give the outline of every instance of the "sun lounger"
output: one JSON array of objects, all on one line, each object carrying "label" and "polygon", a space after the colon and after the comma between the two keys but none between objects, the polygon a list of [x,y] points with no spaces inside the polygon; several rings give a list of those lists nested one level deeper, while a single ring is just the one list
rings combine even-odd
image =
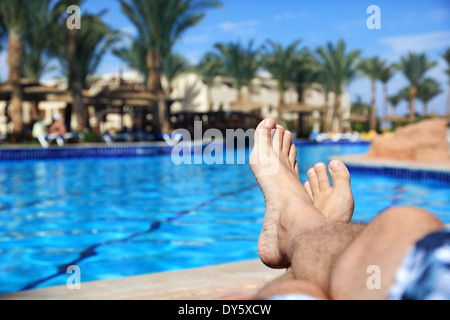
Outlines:
[{"label": "sun lounger", "polygon": [[64,145],[68,140],[73,139],[83,139],[83,134],[81,133],[67,133],[63,135],[54,134],[42,135],[37,136],[36,138],[39,142],[43,148],[48,148],[51,144],[52,142],[56,141],[57,145],[60,147],[64,146]]}]

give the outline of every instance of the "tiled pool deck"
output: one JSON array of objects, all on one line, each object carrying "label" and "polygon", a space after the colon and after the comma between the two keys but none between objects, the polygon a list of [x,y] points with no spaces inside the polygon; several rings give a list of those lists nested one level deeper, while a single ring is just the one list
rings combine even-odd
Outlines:
[{"label": "tiled pool deck", "polygon": [[[242,262],[178,271],[158,273],[110,280],[95,281],[83,283],[80,290],[70,290],[64,286],[16,292],[0,295],[0,299],[94,299],[106,300],[113,299],[172,299],[179,300],[212,299],[251,299],[256,292],[271,280],[281,275],[285,271],[269,269],[258,260],[251,260]],[[50,159],[57,158],[100,157],[151,156],[161,154],[169,154],[173,148],[162,142],[160,143],[143,143],[120,145],[85,145],[43,149],[39,147],[9,147],[0,149],[0,160]],[[345,155],[332,158],[342,160],[352,172],[361,172],[417,179],[425,179],[430,178],[448,182],[450,178],[450,162],[425,162],[397,161],[385,159],[369,159],[362,155]]]},{"label": "tiled pool deck", "polygon": [[269,282],[284,273],[284,270],[269,269],[258,260],[248,260],[250,261],[239,262],[179,271],[165,272],[107,280],[88,282],[82,283],[82,277],[80,289],[70,289],[66,286],[61,286],[10,293],[0,295],[0,300],[97,300],[182,300],[251,299],[257,291]]}]

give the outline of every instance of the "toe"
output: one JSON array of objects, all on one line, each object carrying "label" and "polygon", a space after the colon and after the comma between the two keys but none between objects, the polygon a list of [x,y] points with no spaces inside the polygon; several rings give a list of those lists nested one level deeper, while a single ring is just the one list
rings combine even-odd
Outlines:
[{"label": "toe", "polygon": [[317,163],[314,167],[317,177],[320,191],[325,191],[330,189],[331,187],[326,167],[324,163]]},{"label": "toe", "polygon": [[255,139],[254,152],[263,154],[267,156],[272,147],[272,132],[275,127],[276,129],[276,122],[272,119],[269,118],[262,121],[257,127],[255,133]]},{"label": "toe", "polygon": [[297,176],[298,178],[299,176],[299,171],[298,164],[296,161],[294,165],[294,170]]},{"label": "toe", "polygon": [[274,120],[270,118],[267,118],[260,122],[256,129],[256,130],[261,129],[274,129],[276,128],[276,124],[275,120]]},{"label": "toe", "polygon": [[284,132],[283,141],[283,151],[287,154],[289,154],[291,146],[292,140],[292,135],[290,131],[289,130],[285,130]]},{"label": "toe", "polygon": [[294,144],[291,143],[289,150],[289,161],[293,169],[295,167],[297,154],[297,150]]},{"label": "toe", "polygon": [[273,149],[276,151],[280,151],[282,150],[284,131],[285,131],[283,127],[277,124],[275,132],[273,136]]},{"label": "toe", "polygon": [[312,200],[314,200],[313,195],[309,181],[306,181],[304,185],[305,188],[311,199]]},{"label": "toe", "polygon": [[313,195],[315,195],[319,194],[320,190],[319,188],[319,184],[316,172],[313,167],[312,169],[309,169],[307,173],[311,190]]},{"label": "toe", "polygon": [[330,176],[331,176],[333,183],[333,187],[339,188],[342,187],[350,187],[350,174],[346,166],[341,161],[337,160],[332,160],[329,165]]}]

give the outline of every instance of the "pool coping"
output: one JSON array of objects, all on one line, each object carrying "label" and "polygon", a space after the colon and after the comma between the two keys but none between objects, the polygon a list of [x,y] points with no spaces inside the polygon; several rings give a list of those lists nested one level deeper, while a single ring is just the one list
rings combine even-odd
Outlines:
[{"label": "pool coping", "polygon": [[101,280],[89,282],[81,282],[81,289],[68,289],[67,285],[0,294],[0,300],[249,300],[265,285],[285,272],[285,269],[271,269],[265,266],[260,259],[236,262],[198,268],[149,274],[106,280]]},{"label": "pool coping", "polygon": [[399,160],[383,158],[370,158],[364,154],[357,154],[353,155],[339,155],[333,156],[334,159],[338,159],[350,165],[372,167],[379,167],[400,168],[416,170],[436,171],[445,172],[450,172],[450,161],[425,161],[403,160]]},{"label": "pool coping", "polygon": [[383,158],[370,158],[365,154],[359,154],[357,155],[338,155],[329,157],[329,160],[334,159],[338,159],[345,163],[349,170],[352,172],[389,176],[397,178],[416,179],[432,179],[445,182],[450,182],[450,161],[424,161],[398,160]]}]

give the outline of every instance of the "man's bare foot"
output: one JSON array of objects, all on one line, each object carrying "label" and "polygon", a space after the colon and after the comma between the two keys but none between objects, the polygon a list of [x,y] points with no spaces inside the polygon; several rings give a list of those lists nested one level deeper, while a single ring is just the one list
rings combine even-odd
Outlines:
[{"label": "man's bare foot", "polygon": [[299,228],[304,228],[321,223],[324,216],[315,208],[312,200],[299,180],[295,146],[292,143],[292,135],[281,126],[277,126],[274,120],[266,119],[259,124],[255,132],[255,144],[250,157],[250,163],[252,171],[263,193],[265,199],[266,209],[262,229],[258,243],[258,253],[263,263],[272,268],[286,268],[290,265],[289,248]]},{"label": "man's bare foot", "polygon": [[352,217],[354,209],[354,201],[351,189],[349,172],[345,165],[340,160],[332,160],[329,165],[329,170],[331,178],[333,182],[333,187],[330,183],[326,167],[324,163],[319,163],[309,170],[307,174],[309,179],[304,186],[313,201],[316,208],[320,211],[328,218],[335,221],[349,223]]}]

